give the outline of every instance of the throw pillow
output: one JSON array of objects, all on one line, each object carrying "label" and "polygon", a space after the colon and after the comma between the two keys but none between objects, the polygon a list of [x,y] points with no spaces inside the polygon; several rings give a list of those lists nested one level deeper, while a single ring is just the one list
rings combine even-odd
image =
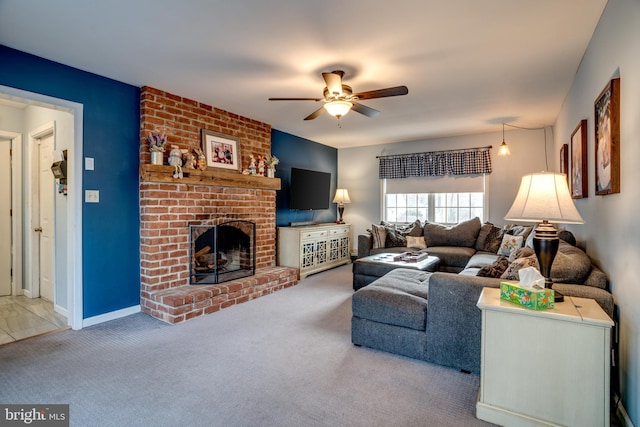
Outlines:
[{"label": "throw pillow", "polygon": [[418,219],[413,222],[409,224],[405,225],[396,225],[396,229],[404,236],[413,236],[418,237],[423,235],[423,231],[420,220]]},{"label": "throw pillow", "polygon": [[506,233],[503,237],[499,250],[496,252],[500,255],[503,255],[509,257],[512,252],[522,247],[523,241],[523,236],[514,236]]},{"label": "throw pillow", "polygon": [[513,262],[517,259],[531,256],[535,254],[534,250],[529,247],[526,246],[519,248],[512,252],[510,256],[508,258],[509,263]]},{"label": "throw pillow", "polygon": [[521,268],[532,267],[538,268],[538,264],[535,255],[523,258],[519,258],[512,262],[506,270],[500,277],[500,278],[508,280],[520,280],[518,272]]},{"label": "throw pillow", "polygon": [[372,248],[376,249],[385,248],[386,237],[387,231],[385,227],[380,225],[372,224],[371,231],[372,236],[373,240],[373,244]]},{"label": "throw pillow", "polygon": [[412,236],[406,236],[407,243],[407,247],[423,249],[426,249],[426,245],[425,240],[422,236],[418,237]]},{"label": "throw pillow", "polygon": [[478,252],[479,251],[483,250],[483,247],[485,243],[487,237],[489,233],[494,226],[493,224],[489,222],[485,222],[481,227],[475,244],[475,248]]},{"label": "throw pillow", "polygon": [[481,250],[486,252],[497,253],[499,249],[503,239],[504,231],[500,228],[493,226],[489,232],[486,237],[485,241],[481,249]]},{"label": "throw pillow", "polygon": [[507,258],[501,255],[492,265],[488,265],[484,266],[478,271],[477,276],[483,277],[487,277],[498,278],[505,272],[509,265],[509,262]]},{"label": "throw pillow", "polygon": [[398,230],[394,228],[386,228],[387,235],[386,233],[385,247],[407,247],[407,241],[404,235]]},{"label": "throw pillow", "polygon": [[440,224],[432,223],[426,223],[424,227],[424,235],[425,241],[428,247],[439,246],[452,246],[473,248],[476,241],[482,225],[479,218],[475,218],[460,223],[454,226],[448,227]]}]

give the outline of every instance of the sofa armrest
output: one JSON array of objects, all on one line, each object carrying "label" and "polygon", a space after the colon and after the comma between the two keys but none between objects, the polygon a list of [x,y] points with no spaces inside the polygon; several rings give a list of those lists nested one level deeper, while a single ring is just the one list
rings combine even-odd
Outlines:
[{"label": "sofa armrest", "polygon": [[373,245],[373,239],[371,233],[367,233],[358,235],[358,258],[362,258],[370,255],[370,251]]},{"label": "sofa armrest", "polygon": [[476,305],[483,288],[486,287],[499,288],[500,279],[443,273],[433,273],[429,281],[428,304],[426,329],[427,337],[427,359],[432,362],[479,374],[480,370],[481,346],[481,312]]}]

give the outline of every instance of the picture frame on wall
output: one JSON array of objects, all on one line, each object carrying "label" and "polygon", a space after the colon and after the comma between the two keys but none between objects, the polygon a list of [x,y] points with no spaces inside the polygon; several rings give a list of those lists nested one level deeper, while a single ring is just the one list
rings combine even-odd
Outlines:
[{"label": "picture frame on wall", "polygon": [[202,147],[206,160],[206,164],[208,168],[216,168],[236,171],[240,172],[241,168],[240,143],[239,138],[232,136],[204,129],[202,129]]},{"label": "picture frame on wall", "polygon": [[568,144],[563,144],[560,150],[560,172],[566,175],[567,177],[567,182],[569,185],[569,161],[568,163],[569,155],[569,151]]},{"label": "picture frame on wall", "polygon": [[620,193],[620,78],[611,80],[602,91],[594,103],[595,123],[595,195],[601,195]]},{"label": "picture frame on wall", "polygon": [[587,119],[582,119],[571,135],[571,146],[570,185],[572,198],[576,199],[583,198],[588,196],[588,174],[587,151]]}]

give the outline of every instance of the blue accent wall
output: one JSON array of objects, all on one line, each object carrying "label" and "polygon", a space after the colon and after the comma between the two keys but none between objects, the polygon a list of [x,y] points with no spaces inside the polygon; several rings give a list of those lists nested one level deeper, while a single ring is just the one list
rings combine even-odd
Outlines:
[{"label": "blue accent wall", "polygon": [[140,89],[136,87],[57,63],[0,45],[0,84],[6,86],[83,104],[83,144],[84,156],[95,158],[95,171],[83,171],[83,189],[71,189],[69,191],[100,190],[100,204],[83,204],[83,319],[140,304],[140,255],[139,186],[139,155]]},{"label": "blue accent wall", "polygon": [[335,222],[337,218],[337,207],[332,202],[330,209],[314,211],[301,211],[289,210],[289,195],[291,168],[299,168],[331,173],[331,200],[333,200],[337,183],[337,149],[306,139],[280,131],[272,128],[271,140],[272,152],[280,161],[276,169],[276,177],[281,178],[281,190],[277,192],[276,203],[276,226],[288,226],[291,222],[316,221],[323,223]]}]

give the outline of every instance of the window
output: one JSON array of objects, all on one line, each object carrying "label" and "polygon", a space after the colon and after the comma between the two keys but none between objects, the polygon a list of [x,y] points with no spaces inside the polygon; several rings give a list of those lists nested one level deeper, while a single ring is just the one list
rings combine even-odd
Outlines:
[{"label": "window", "polygon": [[400,193],[386,194],[383,219],[388,222],[396,222],[400,223],[411,222],[418,218],[422,222],[428,221],[446,224],[454,224],[477,217],[484,223],[484,192],[463,192],[461,193]]},{"label": "window", "polygon": [[483,223],[487,212],[488,202],[487,175],[461,177],[426,177],[399,179],[388,179],[382,180],[382,217],[384,221],[402,223],[411,222],[418,218],[422,222],[428,221],[444,224],[456,224],[478,216]]}]

